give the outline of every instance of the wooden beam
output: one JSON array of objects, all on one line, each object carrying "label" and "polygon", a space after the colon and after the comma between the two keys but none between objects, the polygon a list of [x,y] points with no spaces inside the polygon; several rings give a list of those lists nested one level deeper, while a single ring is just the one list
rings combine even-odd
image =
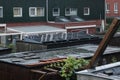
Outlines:
[{"label": "wooden beam", "polygon": [[89,64],[87,67],[87,69],[92,68],[94,68],[98,62],[99,60],[102,56],[108,44],[113,37],[120,25],[120,18],[115,18],[111,24],[106,34],[105,34],[103,39],[99,45],[96,51]]}]

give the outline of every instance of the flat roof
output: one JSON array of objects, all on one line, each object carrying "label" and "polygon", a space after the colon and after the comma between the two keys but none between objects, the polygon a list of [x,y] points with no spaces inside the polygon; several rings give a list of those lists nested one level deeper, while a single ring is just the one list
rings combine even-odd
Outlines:
[{"label": "flat roof", "polygon": [[8,30],[11,30],[16,32],[25,33],[43,33],[56,32],[66,32],[66,29],[59,28],[51,26],[41,25],[39,26],[21,26],[11,27],[7,27]]},{"label": "flat roof", "polygon": [[[97,50],[98,45],[90,44],[86,44],[82,45],[70,46],[56,49],[52,49],[44,51],[45,50],[41,51],[39,51],[35,52],[37,51],[25,52],[20,52],[12,54],[1,55],[0,57],[0,61],[3,61],[15,64],[26,65],[37,64],[42,62],[42,60],[46,60],[58,58],[65,58],[69,56],[71,56],[81,58],[92,57],[94,55],[96,48]],[[109,46],[104,53],[105,54],[111,54],[116,52],[120,52],[120,48],[119,47],[115,47]]]}]

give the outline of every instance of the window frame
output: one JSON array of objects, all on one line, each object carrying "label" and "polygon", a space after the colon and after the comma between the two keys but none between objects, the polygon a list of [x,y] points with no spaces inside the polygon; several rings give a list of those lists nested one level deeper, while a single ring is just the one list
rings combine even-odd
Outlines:
[{"label": "window frame", "polygon": [[[29,7],[29,17],[42,17],[46,14],[45,13],[44,7]],[[42,12],[43,10],[42,15],[38,15],[37,12],[38,14],[37,10],[38,8],[43,9]],[[32,9],[34,9],[34,14],[30,14],[32,13],[31,10]]]},{"label": "window frame", "polygon": [[[77,16],[77,12],[78,12],[77,8],[65,8],[65,16]],[[67,9],[68,9],[68,10],[67,11]]]},{"label": "window frame", "polygon": [[119,5],[116,1],[114,4],[114,13],[118,13],[118,5]]},{"label": "window frame", "polygon": [[[90,15],[90,8],[88,7],[84,7],[84,11],[83,9],[84,15]],[[86,10],[87,10],[87,11],[86,12]]]},{"label": "window frame", "polygon": [[106,13],[110,13],[110,3],[106,3],[105,8]]},{"label": "window frame", "polygon": [[[53,16],[60,16],[60,8],[53,8],[52,12]],[[58,12],[54,12],[54,9],[58,9]]]},{"label": "window frame", "polygon": [[0,18],[3,18],[3,7],[1,6],[0,5],[1,10],[0,14],[1,12]]},{"label": "window frame", "polygon": [[[22,7],[13,7],[13,17],[22,17]],[[21,14],[15,15],[14,13],[14,9],[19,9],[20,13]]]}]

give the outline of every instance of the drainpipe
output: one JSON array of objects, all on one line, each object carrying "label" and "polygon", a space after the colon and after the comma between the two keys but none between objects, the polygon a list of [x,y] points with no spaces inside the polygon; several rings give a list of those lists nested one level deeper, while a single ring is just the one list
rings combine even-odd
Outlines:
[{"label": "drainpipe", "polygon": [[104,4],[105,2],[104,6],[105,4],[104,9],[105,9],[104,16],[105,14],[104,19],[104,32],[105,30],[106,25],[105,27],[106,23],[106,0],[105,0]]},{"label": "drainpipe", "polygon": [[104,32],[105,30],[106,18],[106,0],[104,0],[104,10],[105,8],[104,15],[104,19],[102,21],[102,27]]},{"label": "drainpipe", "polygon": [[100,32],[104,32],[105,26],[104,21],[101,17],[101,13],[100,15],[100,19],[101,23],[100,27],[101,25]]},{"label": "drainpipe", "polygon": [[48,17],[48,0],[46,0],[46,21],[49,22]]},{"label": "drainpipe", "polygon": [[101,23],[102,29],[103,33],[105,30],[105,26],[104,21],[103,19]]}]

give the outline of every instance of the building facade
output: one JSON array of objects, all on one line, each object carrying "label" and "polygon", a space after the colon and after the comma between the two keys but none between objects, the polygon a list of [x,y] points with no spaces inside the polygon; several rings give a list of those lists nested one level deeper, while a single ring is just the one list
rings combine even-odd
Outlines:
[{"label": "building facade", "polygon": [[[85,31],[88,33],[92,34],[96,32],[96,28],[100,28],[101,26],[101,22],[104,22],[105,16],[105,9],[104,11],[105,5],[105,0],[68,0],[13,0],[15,1],[9,0],[0,0],[0,24],[6,24],[6,27],[18,27],[38,25],[47,25],[62,28],[67,30],[65,31],[72,32],[81,31]],[[6,41],[4,42],[0,42],[1,43],[12,42],[14,38],[17,34],[12,35],[14,34],[9,35],[3,34],[7,36],[8,37],[2,36],[5,38],[1,38],[1,41]],[[1,33],[0,35],[1,36]]]},{"label": "building facade", "polygon": [[120,0],[106,0],[105,11],[106,9],[106,17],[119,17],[120,15]]},{"label": "building facade", "polygon": [[[13,0],[15,1],[10,0],[6,1],[4,0],[0,0],[0,23],[7,23],[24,22],[42,22],[51,21],[55,21],[55,18],[59,16],[63,16],[69,19],[70,19],[70,16],[78,16],[83,19],[86,20],[95,20],[104,19],[104,13],[105,15],[104,9],[104,5],[105,1],[103,0],[92,0],[92,2],[89,0],[34,0],[36,1],[30,0]],[[93,3],[94,1],[94,5]]]}]

